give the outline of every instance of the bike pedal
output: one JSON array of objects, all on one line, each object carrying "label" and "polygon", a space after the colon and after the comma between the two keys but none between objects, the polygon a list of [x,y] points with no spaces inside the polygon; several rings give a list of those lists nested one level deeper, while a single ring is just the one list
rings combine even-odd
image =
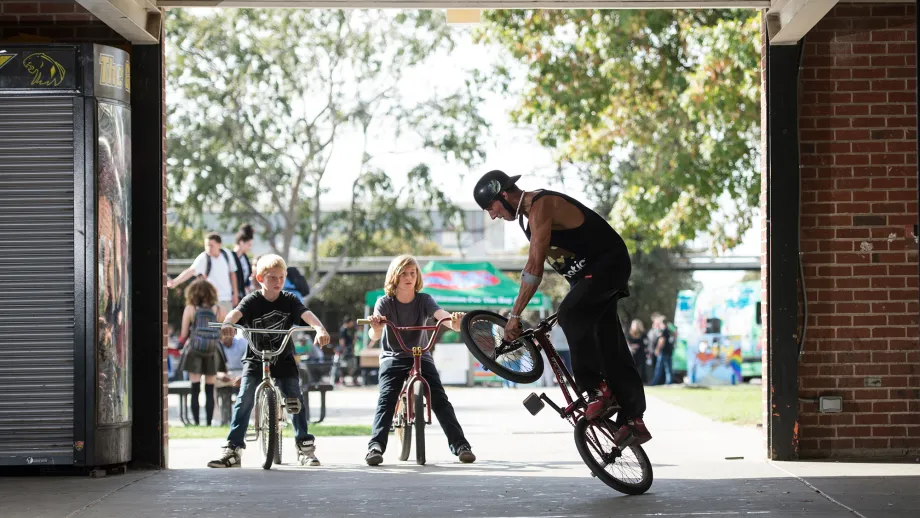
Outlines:
[{"label": "bike pedal", "polygon": [[524,399],[523,404],[528,411],[534,416],[538,414],[545,406],[545,404],[540,397],[535,394],[537,393],[532,393]]},{"label": "bike pedal", "polygon": [[294,415],[299,413],[301,409],[301,404],[299,398],[285,398],[284,403],[285,408],[288,414]]},{"label": "bike pedal", "polygon": [[257,440],[259,435],[255,432],[247,431],[246,436],[245,434],[244,440],[247,442],[253,442]]}]

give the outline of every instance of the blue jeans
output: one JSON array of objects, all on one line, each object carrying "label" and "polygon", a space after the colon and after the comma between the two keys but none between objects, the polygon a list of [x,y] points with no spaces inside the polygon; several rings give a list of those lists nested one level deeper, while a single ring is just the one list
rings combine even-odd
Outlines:
[{"label": "blue jeans", "polygon": [[672,384],[672,356],[663,354],[658,357],[653,378],[649,385]]},{"label": "blue jeans", "polygon": [[[255,391],[262,380],[261,376],[244,376],[241,381],[241,385],[234,407],[230,430],[227,440],[234,447],[245,448],[245,435],[254,405]],[[301,406],[300,412],[292,417],[296,441],[313,440],[314,436],[308,433],[308,426],[299,377],[290,378],[276,378],[275,382],[284,397],[289,398],[295,397],[300,400]]]}]

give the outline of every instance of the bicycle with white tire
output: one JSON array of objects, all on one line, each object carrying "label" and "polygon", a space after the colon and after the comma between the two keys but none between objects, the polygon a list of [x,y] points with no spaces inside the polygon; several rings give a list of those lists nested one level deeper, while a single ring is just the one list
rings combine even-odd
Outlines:
[{"label": "bicycle with white tire", "polygon": [[[312,326],[296,326],[286,330],[247,328],[237,324],[221,323],[211,323],[209,327],[216,328],[231,327],[242,332],[250,350],[262,360],[262,381],[255,390],[254,424],[247,432],[245,439],[248,442],[258,441],[264,459],[262,466],[266,470],[271,468],[273,463],[280,465],[282,461],[282,448],[283,430],[288,424],[288,414],[295,415],[301,411],[301,401],[295,397],[285,399],[270,372],[270,363],[284,351],[294,333],[316,331]],[[253,341],[253,334],[286,335],[278,348],[260,349]]]}]

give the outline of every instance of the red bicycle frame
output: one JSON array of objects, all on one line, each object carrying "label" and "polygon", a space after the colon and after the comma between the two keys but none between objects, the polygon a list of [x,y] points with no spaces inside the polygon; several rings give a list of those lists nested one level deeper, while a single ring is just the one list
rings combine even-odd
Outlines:
[{"label": "red bicycle frame", "polygon": [[525,332],[522,337],[532,337],[546,355],[550,367],[553,371],[559,383],[560,388],[566,401],[566,405],[564,409],[557,405],[543,393],[538,397],[555,410],[560,416],[574,426],[578,420],[584,416],[588,404],[579,391],[572,375],[566,367],[547,336],[558,318],[555,313],[540,322],[536,327]]},{"label": "red bicycle frame", "polygon": [[[447,327],[444,323],[452,320],[448,317],[440,320],[433,326],[397,326],[386,319],[382,323],[393,330],[393,335],[402,349],[413,355],[413,365],[397,399],[402,399],[404,395],[412,393],[414,385],[419,382],[423,384],[427,415],[426,423],[431,425],[431,399],[430,386],[422,375],[421,366],[421,359],[424,353],[429,351],[436,342],[442,326]],[[407,348],[400,335],[400,331],[433,331],[427,345],[423,347]],[[414,405],[408,404],[408,422],[414,422]],[[372,323],[369,319],[361,319],[355,322],[359,325],[367,325]]]}]

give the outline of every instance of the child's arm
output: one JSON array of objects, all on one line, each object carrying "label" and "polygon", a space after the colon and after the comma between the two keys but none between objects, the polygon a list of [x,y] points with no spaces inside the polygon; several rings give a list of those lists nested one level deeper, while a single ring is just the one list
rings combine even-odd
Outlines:
[{"label": "child's arm", "polygon": [[442,309],[438,309],[433,315],[436,320],[439,321],[446,318],[450,318],[451,322],[449,324],[450,328],[454,331],[460,332],[460,326],[464,313],[454,312],[456,313],[449,313]]},{"label": "child's arm", "polygon": [[301,319],[316,330],[316,333],[314,343],[318,343],[321,346],[327,345],[330,340],[330,336],[321,322],[311,311],[307,310],[301,314]]},{"label": "child's arm", "polygon": [[192,305],[187,305],[184,310],[182,317],[181,327],[181,331],[179,337],[179,342],[184,343],[187,339],[190,331],[190,327],[191,321],[194,316],[195,309]]},{"label": "child's arm", "polygon": [[182,272],[175,278],[167,281],[167,288],[172,289],[172,288],[181,284],[188,279],[198,274],[194,265],[193,265],[188,268]]}]

